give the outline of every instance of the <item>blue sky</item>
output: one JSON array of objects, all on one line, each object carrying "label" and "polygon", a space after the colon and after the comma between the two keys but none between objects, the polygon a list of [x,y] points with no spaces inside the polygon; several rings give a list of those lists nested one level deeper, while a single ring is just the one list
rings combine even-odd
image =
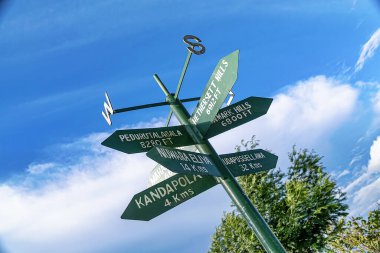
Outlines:
[{"label": "blue sky", "polygon": [[[143,154],[127,155],[103,147],[99,144],[116,129],[163,126],[169,110],[163,107],[113,116],[113,127],[108,126],[101,115],[106,90],[115,108],[164,101],[164,96],[152,77],[154,73],[158,74],[170,90],[174,92],[187,52],[182,39],[187,33],[200,37],[206,47],[206,54],[192,57],[180,96],[184,98],[200,96],[218,60],[236,49],[240,50],[238,79],[233,89],[236,101],[252,96],[274,97],[274,102],[266,116],[211,139],[219,153],[232,152],[235,145],[255,134],[260,141],[261,148],[270,149],[279,156],[279,167],[286,168],[288,152],[295,143],[297,147],[312,149],[324,156],[324,164],[338,184],[347,194],[351,215],[364,215],[375,206],[380,197],[380,54],[377,50],[380,43],[380,4],[375,1],[240,1],[232,4],[228,1],[106,1],[8,1],[0,13],[0,97],[2,112],[0,130],[0,253],[43,252],[204,252],[209,248],[210,238],[224,211],[229,210],[229,199],[219,185],[149,222],[126,221],[119,218],[133,195],[147,187],[150,170],[156,165]],[[195,103],[187,105],[190,111],[195,108]]]}]

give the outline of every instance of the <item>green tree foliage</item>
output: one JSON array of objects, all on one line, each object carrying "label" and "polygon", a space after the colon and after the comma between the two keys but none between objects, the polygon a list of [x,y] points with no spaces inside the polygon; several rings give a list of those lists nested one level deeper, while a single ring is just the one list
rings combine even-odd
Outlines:
[{"label": "green tree foliage", "polygon": [[[329,239],[340,231],[341,227],[339,220],[347,215],[346,211],[348,207],[344,204],[345,194],[340,191],[335,183],[326,172],[321,161],[322,157],[305,149],[297,151],[295,146],[289,154],[291,166],[287,169],[287,176],[278,169],[267,172],[244,176],[237,178],[246,193],[288,252],[318,252],[325,249]],[[236,209],[233,211],[225,214],[213,237],[209,253],[236,253],[265,252],[251,230]],[[246,149],[254,149],[258,144],[254,139],[242,144]],[[240,152],[241,146],[236,148]]]},{"label": "green tree foliage", "polygon": [[343,229],[330,244],[330,252],[360,252],[364,253],[369,252],[380,252],[380,205],[376,210],[369,212],[367,220],[362,217],[352,217],[346,221],[342,220],[343,225]]}]

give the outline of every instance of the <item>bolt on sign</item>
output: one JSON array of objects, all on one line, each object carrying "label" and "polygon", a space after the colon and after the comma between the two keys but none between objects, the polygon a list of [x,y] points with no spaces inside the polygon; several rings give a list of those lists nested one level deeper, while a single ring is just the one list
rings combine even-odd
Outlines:
[{"label": "bolt on sign", "polygon": [[[110,116],[118,113],[147,108],[168,105],[171,110],[167,120],[166,127],[154,128],[118,130],[101,143],[105,146],[129,154],[146,152],[147,156],[160,164],[155,169],[154,177],[151,181],[150,187],[134,195],[121,217],[122,219],[141,220],[147,221],[156,217],[218,184],[222,185],[267,252],[286,252],[281,244],[241,188],[235,177],[256,173],[276,168],[278,157],[265,150],[258,149],[228,154],[218,155],[208,139],[266,114],[272,102],[271,98],[250,97],[229,106],[234,94],[231,90],[237,79],[239,49],[220,59],[208,81],[201,97],[179,100],[178,95],[192,54],[201,55],[207,50],[200,39],[192,35],[186,35],[183,40],[188,46],[188,54],[175,93],[170,93],[157,74],[152,75],[166,97],[165,102],[142,105],[114,110],[107,92],[102,115],[110,126],[112,122]],[[191,116],[182,103],[199,101]],[[172,113],[176,116],[181,125],[168,127]],[[220,109],[229,94],[231,95],[227,107]]]}]

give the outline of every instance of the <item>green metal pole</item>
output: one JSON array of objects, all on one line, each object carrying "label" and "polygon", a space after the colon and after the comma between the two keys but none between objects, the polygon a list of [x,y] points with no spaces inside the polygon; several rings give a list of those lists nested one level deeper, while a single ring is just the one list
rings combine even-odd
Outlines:
[{"label": "green metal pole", "polygon": [[264,248],[269,253],[286,253],[286,251],[260,214],[246,195],[234,177],[222,161],[208,140],[204,140],[203,137],[196,127],[189,122],[190,115],[181,102],[173,97],[156,74],[155,73],[154,78],[165,94],[167,100],[170,104],[171,109],[177,117],[181,124],[185,125],[189,133],[197,144],[196,145],[200,152],[210,155],[214,163],[224,177],[223,178],[215,177],[218,182],[220,182],[228,194],[240,211],[243,216],[247,221],[249,225]]},{"label": "green metal pole", "polygon": [[181,88],[184,77],[185,77],[186,71],[188,67],[192,54],[192,53],[193,52],[189,51],[183,67],[179,81],[177,85],[177,88],[174,96],[175,100],[177,98]]},{"label": "green metal pole", "polygon": [[[187,57],[185,61],[184,67],[183,67],[179,81],[177,85],[177,88],[174,97],[176,100],[178,97],[178,95],[180,91],[185,74],[190,60],[192,55],[192,52],[189,50]],[[173,113],[173,111],[171,110],[168,115],[167,120],[165,124],[165,126],[168,126],[170,122],[171,117]]]}]

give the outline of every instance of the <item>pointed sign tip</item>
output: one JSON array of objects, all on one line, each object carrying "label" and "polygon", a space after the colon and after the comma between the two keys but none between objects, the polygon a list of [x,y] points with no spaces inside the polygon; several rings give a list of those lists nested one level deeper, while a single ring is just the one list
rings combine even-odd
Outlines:
[{"label": "pointed sign tip", "polygon": [[143,219],[135,217],[131,217],[127,215],[122,215],[120,218],[124,220],[130,220],[145,221],[149,221],[152,219]]},{"label": "pointed sign tip", "polygon": [[239,56],[240,50],[238,49],[234,51],[225,57],[231,57],[232,56],[238,58]]},{"label": "pointed sign tip", "polygon": [[110,142],[109,144],[110,141],[109,140],[112,135],[110,136],[101,142],[101,145],[108,147],[110,147]]},{"label": "pointed sign tip", "polygon": [[101,145],[106,146],[108,147],[106,143],[107,139],[103,141],[102,140]]}]

